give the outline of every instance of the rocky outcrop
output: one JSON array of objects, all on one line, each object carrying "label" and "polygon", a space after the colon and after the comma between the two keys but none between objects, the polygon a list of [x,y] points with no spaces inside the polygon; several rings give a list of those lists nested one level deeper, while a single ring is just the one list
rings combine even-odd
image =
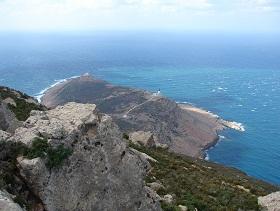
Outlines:
[{"label": "rocky outcrop", "polygon": [[19,127],[21,126],[23,121],[25,121],[28,117],[32,109],[33,110],[45,110],[44,106],[40,105],[36,100],[29,96],[23,93],[7,87],[4,87],[0,86],[0,130],[6,131],[12,133]]},{"label": "rocky outcrop", "polygon": [[156,145],[155,140],[154,142],[153,134],[151,132],[139,131],[135,131],[137,132],[133,132],[129,134],[129,138],[132,142],[132,143],[137,145],[141,144],[145,146],[146,147],[155,147]]},{"label": "rocky outcrop", "polygon": [[22,124],[16,117],[14,113],[9,109],[8,110],[8,105],[3,101],[1,101],[1,96],[0,99],[0,130],[2,130],[12,132]]},{"label": "rocky outcrop", "polygon": [[12,135],[4,131],[0,130],[0,141],[4,141],[8,139],[8,138]]},{"label": "rocky outcrop", "polygon": [[259,205],[261,206],[263,211],[280,211],[280,192],[275,192],[263,197],[259,197],[258,200]]},{"label": "rocky outcrop", "polygon": [[11,195],[6,192],[0,190],[0,210],[3,211],[24,211],[19,205],[14,202]]},{"label": "rocky outcrop", "polygon": [[127,210],[131,211],[136,210],[142,211],[149,210],[161,210],[159,202],[150,196],[143,180],[150,165],[147,160],[134,151],[127,147],[118,128],[113,122],[111,117],[98,113],[95,105],[88,104],[69,103],[49,111],[33,111],[23,127],[16,130],[14,136],[9,139],[18,142],[22,141],[29,145],[31,141],[34,137],[47,138],[49,144],[55,147],[62,144],[63,146],[72,149],[72,154],[63,163],[60,167],[52,168],[46,167],[46,162],[44,158],[35,158],[30,160],[22,157],[18,158],[18,166],[21,175],[35,195],[39,197],[43,204],[45,209],[50,211],[73,210],[92,210],[99,211]]},{"label": "rocky outcrop", "polygon": [[123,133],[129,134],[138,131],[142,131],[146,133],[152,132],[154,142],[164,146],[168,146],[171,151],[181,154],[189,155],[195,157],[203,156],[203,150],[217,142],[218,137],[216,132],[221,129],[217,125],[216,118],[209,120],[208,116],[198,115],[195,111],[182,109],[177,103],[165,97],[145,91],[118,86],[115,86],[104,81],[98,80],[88,75],[68,80],[53,87],[47,91],[41,100],[44,105],[50,108],[53,108],[59,105],[63,105],[68,102],[91,103],[96,104],[98,109],[102,112],[109,114],[118,125]]}]

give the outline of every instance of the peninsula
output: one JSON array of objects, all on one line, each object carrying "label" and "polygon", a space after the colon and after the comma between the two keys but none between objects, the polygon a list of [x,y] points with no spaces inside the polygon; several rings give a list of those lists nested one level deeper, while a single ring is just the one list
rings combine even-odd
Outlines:
[{"label": "peninsula", "polygon": [[152,93],[147,91],[120,86],[113,85],[105,81],[97,79],[87,74],[79,77],[69,79],[52,87],[46,91],[41,99],[43,105],[49,108],[54,108],[59,105],[63,105],[69,102],[88,103],[92,103],[96,104],[98,110],[111,116],[118,125],[122,132],[135,137],[144,136],[153,139],[154,145],[161,145],[166,147],[173,152],[194,157],[204,157],[204,150],[216,144],[219,138],[218,132],[226,128],[232,128],[240,131],[244,131],[242,125],[234,122],[226,121],[211,113],[187,104],[179,104],[157,93]]}]

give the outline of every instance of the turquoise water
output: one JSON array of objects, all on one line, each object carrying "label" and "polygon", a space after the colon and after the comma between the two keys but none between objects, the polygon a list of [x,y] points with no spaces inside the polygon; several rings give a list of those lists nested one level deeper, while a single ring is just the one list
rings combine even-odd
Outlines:
[{"label": "turquoise water", "polygon": [[245,127],[246,131],[242,133],[229,130],[222,132],[220,142],[213,148],[208,151],[210,160],[240,169],[251,175],[276,184],[280,184],[280,61],[280,41],[276,35],[237,35],[214,34],[200,35],[196,34],[154,33],[103,33],[99,32],[87,34],[4,34],[0,35],[0,84],[13,87],[34,95],[52,84],[57,80],[89,72],[98,77],[109,81],[113,83],[155,91],[160,88],[163,94],[179,102],[189,102],[218,114],[225,119],[242,123]]}]

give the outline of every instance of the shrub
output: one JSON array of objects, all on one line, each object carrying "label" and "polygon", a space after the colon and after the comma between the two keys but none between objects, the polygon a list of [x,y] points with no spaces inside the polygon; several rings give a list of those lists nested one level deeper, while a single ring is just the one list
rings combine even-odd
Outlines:
[{"label": "shrub", "polygon": [[60,145],[56,148],[49,148],[47,151],[47,158],[48,156],[47,162],[47,166],[50,168],[57,167],[61,165],[65,159],[69,157],[72,153],[72,150],[68,148],[66,148],[62,145]]},{"label": "shrub", "polygon": [[47,154],[47,152],[50,147],[46,138],[42,139],[38,138],[35,138],[32,143],[32,145],[31,147],[26,154],[27,158],[30,159],[36,158],[39,157],[44,158]]},{"label": "shrub", "polygon": [[123,134],[123,138],[127,140],[129,140],[129,138],[128,134],[124,133]]},{"label": "shrub", "polygon": [[27,158],[32,159],[38,157],[45,158],[47,167],[51,168],[58,167],[62,165],[63,161],[69,157],[72,153],[72,149],[66,148],[62,145],[59,145],[59,146],[55,148],[51,146],[48,142],[46,138],[42,139],[38,138],[35,138],[32,143],[32,145],[30,149],[29,148],[26,154]]}]

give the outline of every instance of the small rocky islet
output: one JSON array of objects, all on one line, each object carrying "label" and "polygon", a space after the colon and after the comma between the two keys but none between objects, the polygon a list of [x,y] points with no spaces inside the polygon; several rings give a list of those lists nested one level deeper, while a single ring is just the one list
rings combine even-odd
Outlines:
[{"label": "small rocky islet", "polygon": [[140,90],[125,87],[115,86],[87,75],[61,83],[46,92],[41,104],[28,95],[6,87],[0,87],[0,210],[39,210],[57,211],[68,210],[120,211],[127,210],[176,210],[277,210],[280,206],[279,187],[267,183],[250,177],[238,170],[202,160],[203,151],[217,140],[218,131],[229,127],[223,120],[188,109],[183,108],[175,102],[164,97]]}]

